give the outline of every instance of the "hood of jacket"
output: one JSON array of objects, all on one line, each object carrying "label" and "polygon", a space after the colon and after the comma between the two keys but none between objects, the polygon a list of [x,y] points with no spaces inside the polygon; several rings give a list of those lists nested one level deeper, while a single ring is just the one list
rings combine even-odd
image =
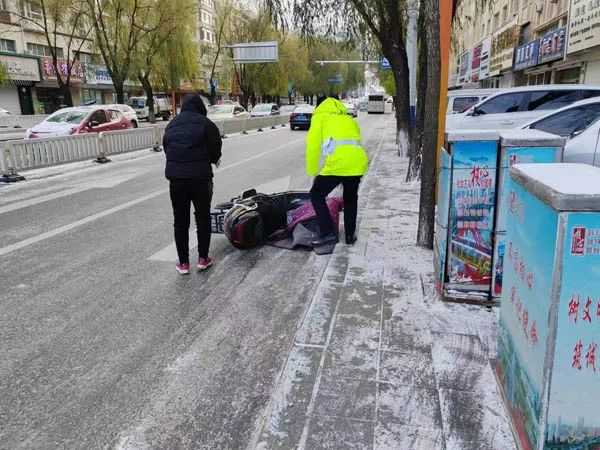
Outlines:
[{"label": "hood of jacket", "polygon": [[187,111],[203,115],[203,116],[207,116],[207,109],[202,99],[199,95],[189,95],[185,97],[182,106],[182,112]]},{"label": "hood of jacket", "polygon": [[331,114],[347,114],[347,110],[345,106],[339,100],[332,98],[327,98],[315,109],[314,114],[326,113]]}]

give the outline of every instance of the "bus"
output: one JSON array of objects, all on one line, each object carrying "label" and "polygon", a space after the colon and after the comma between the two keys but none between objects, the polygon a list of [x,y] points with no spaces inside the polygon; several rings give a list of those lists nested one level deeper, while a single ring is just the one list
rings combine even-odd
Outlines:
[{"label": "bus", "polygon": [[376,95],[369,95],[368,100],[367,110],[368,114],[376,113],[383,114],[385,111],[385,100],[384,95],[374,94]]}]

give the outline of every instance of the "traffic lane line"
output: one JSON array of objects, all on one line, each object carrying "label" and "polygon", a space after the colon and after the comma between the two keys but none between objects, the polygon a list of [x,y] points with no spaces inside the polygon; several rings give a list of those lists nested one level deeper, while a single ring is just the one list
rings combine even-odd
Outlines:
[{"label": "traffic lane line", "polygon": [[[131,207],[168,192],[168,189],[161,189],[151,193],[108,209],[54,229],[36,236],[22,240],[4,247],[0,249],[0,257],[10,253],[61,234],[104,217]],[[285,147],[290,147],[301,140],[296,140],[252,156],[219,169],[215,172],[220,173],[277,151],[281,151]]]}]

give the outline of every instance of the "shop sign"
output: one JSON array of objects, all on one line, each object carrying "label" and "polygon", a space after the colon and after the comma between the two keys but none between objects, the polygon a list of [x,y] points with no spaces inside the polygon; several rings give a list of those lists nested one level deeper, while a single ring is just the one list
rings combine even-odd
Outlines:
[{"label": "shop sign", "polygon": [[573,53],[596,46],[600,45],[600,1],[596,0],[589,1],[579,0],[571,0],[567,46],[567,54]]},{"label": "shop sign", "polygon": [[472,54],[471,71],[471,82],[478,82],[479,80],[481,62],[482,44],[480,44],[473,48]]},{"label": "shop sign", "polygon": [[539,60],[539,64],[541,64],[557,60],[563,59],[565,55],[565,46],[566,30],[564,27],[545,34],[540,39]]},{"label": "shop sign", "polygon": [[517,46],[519,33],[519,28],[516,23],[517,23],[515,18],[499,30],[492,36],[492,43],[490,67],[490,75],[492,76],[499,75],[502,70],[512,68],[514,48]]},{"label": "shop sign", "polygon": [[85,67],[85,78],[87,84],[112,84],[112,79],[110,76],[106,67],[97,65],[87,64]]},{"label": "shop sign", "polygon": [[468,75],[469,55],[470,52],[465,52],[460,56],[459,73],[459,77],[458,82],[459,84],[463,84],[468,82],[467,75]]},{"label": "shop sign", "polygon": [[[41,62],[42,74],[45,80],[57,80],[57,74],[55,68],[51,59],[42,59]],[[71,71],[70,82],[83,82],[84,76],[83,66],[80,62],[75,62],[72,67],[70,73]],[[64,60],[58,60],[57,64],[59,72],[64,82],[69,73],[69,63]]]},{"label": "shop sign", "polygon": [[539,54],[539,48],[540,40],[536,39],[528,43],[520,46],[516,48],[514,53],[514,57],[513,70],[522,70],[527,68],[532,67],[538,64]]},{"label": "shop sign", "polygon": [[490,75],[490,54],[491,50],[492,38],[488,37],[482,41],[481,48],[480,66],[479,73],[479,80],[487,79]]},{"label": "shop sign", "polygon": [[40,82],[40,72],[37,58],[24,58],[16,56],[0,55],[0,62],[3,64],[10,79],[16,81],[27,81]]}]

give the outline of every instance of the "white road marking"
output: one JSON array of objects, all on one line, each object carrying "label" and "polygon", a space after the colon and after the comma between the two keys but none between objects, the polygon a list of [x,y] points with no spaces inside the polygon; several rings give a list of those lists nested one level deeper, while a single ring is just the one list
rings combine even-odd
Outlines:
[{"label": "white road marking", "polygon": [[[148,260],[154,261],[169,262],[178,262],[178,257],[176,248],[175,243],[171,244],[149,257]],[[190,228],[189,239],[189,244],[190,252],[197,247],[197,240],[196,227],[192,225]]]},{"label": "white road marking", "polygon": [[[20,241],[2,248],[0,248],[0,256],[5,255],[28,246],[58,235],[101,218],[143,202],[158,196],[169,191],[166,189],[162,189],[152,193],[92,215],[33,237]],[[285,147],[289,146],[304,140],[305,139],[299,139],[257,154],[245,159],[226,166],[217,170],[217,172],[222,172],[260,157],[273,152],[278,151]]]},{"label": "white road marking", "polygon": [[101,218],[151,199],[167,192],[167,189],[162,189],[152,193],[131,201],[124,203],[90,216],[41,234],[15,243],[2,248],[0,248],[0,256],[2,256],[12,252],[63,233]]},{"label": "white road marking", "polygon": [[281,192],[288,190],[291,182],[291,176],[287,175],[289,176],[282,177],[260,185],[255,187],[256,191],[259,193],[269,194]]},{"label": "white road marking", "polygon": [[106,189],[115,187],[123,183],[139,176],[149,171],[149,169],[140,170],[140,168],[132,171],[98,179],[85,184],[78,185],[59,192],[31,198],[0,207],[0,214],[14,211],[31,206],[82,192],[93,189]]}]

